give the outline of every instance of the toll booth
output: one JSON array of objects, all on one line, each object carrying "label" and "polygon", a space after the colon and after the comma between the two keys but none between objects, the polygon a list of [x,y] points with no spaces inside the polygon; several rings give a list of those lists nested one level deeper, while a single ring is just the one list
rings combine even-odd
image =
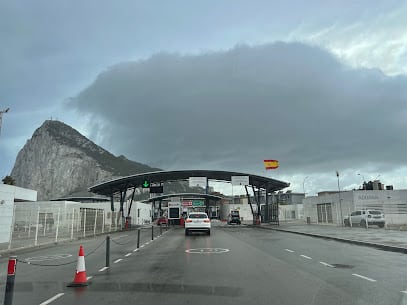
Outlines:
[{"label": "toll booth", "polygon": [[181,208],[181,203],[179,202],[168,202],[168,220],[170,225],[180,225],[181,221],[180,221],[182,213]]}]

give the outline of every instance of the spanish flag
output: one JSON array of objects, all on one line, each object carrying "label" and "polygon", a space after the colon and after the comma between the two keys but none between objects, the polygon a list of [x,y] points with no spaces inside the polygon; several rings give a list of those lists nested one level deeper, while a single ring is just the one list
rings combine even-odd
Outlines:
[{"label": "spanish flag", "polygon": [[275,169],[279,167],[279,162],[276,160],[264,160],[264,165],[266,170],[273,169]]}]

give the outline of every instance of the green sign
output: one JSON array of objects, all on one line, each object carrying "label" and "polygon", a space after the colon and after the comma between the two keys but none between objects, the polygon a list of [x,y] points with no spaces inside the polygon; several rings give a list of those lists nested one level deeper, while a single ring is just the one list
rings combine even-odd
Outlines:
[{"label": "green sign", "polygon": [[197,207],[199,207],[204,206],[204,202],[201,200],[193,200],[192,202],[192,206]]},{"label": "green sign", "polygon": [[142,188],[149,188],[150,186],[150,182],[146,180],[145,180],[143,184],[142,183]]}]

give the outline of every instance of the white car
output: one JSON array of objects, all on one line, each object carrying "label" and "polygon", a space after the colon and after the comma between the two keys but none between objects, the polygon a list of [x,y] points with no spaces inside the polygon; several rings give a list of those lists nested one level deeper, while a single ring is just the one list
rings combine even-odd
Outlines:
[{"label": "white car", "polygon": [[190,232],[195,231],[201,231],[205,232],[209,235],[210,235],[211,229],[211,222],[206,213],[200,212],[194,212],[189,214],[185,221],[185,235],[189,235]]},{"label": "white car", "polygon": [[380,228],[384,227],[385,223],[385,221],[384,214],[379,210],[368,209],[366,210],[359,210],[352,212],[350,216],[345,217],[344,222],[345,226],[350,226],[350,222],[354,225],[359,225],[363,227],[366,227],[366,225],[370,226],[371,225],[376,225],[380,227]]}]

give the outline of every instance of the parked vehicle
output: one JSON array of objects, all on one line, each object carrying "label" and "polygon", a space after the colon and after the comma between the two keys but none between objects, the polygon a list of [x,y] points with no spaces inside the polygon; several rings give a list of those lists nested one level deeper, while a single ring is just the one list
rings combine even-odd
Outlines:
[{"label": "parked vehicle", "polygon": [[369,209],[365,209],[367,210],[357,210],[351,213],[351,215],[344,218],[344,225],[346,226],[355,225],[359,225],[362,227],[364,227],[372,225],[376,225],[380,227],[381,228],[383,228],[385,224],[385,218],[383,212],[379,210]]},{"label": "parked vehicle", "polygon": [[241,223],[240,214],[238,210],[232,210],[228,216],[228,224],[234,224],[232,223],[240,225]]}]

